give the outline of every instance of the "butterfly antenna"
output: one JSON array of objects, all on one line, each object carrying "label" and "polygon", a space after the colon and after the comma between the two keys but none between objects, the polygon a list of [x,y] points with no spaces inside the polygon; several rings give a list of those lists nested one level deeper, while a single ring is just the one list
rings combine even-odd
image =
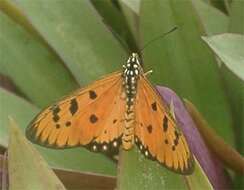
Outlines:
[{"label": "butterfly antenna", "polygon": [[169,31],[161,35],[154,38],[145,44],[143,48],[139,51],[140,53],[149,45],[155,41],[159,39],[164,37],[177,29],[179,28],[176,26]]}]

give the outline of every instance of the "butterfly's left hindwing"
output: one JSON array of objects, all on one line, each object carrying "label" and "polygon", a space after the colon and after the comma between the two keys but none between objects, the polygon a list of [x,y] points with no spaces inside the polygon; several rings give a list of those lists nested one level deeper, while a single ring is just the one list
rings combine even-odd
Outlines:
[{"label": "butterfly's left hindwing", "polygon": [[122,88],[122,79],[120,73],[116,73],[97,81],[91,85],[74,93],[42,111],[30,124],[26,131],[27,138],[33,142],[47,147],[56,148],[65,148],[77,146],[84,146],[95,151],[109,151],[110,148],[117,151],[119,145],[122,132],[122,120],[125,110],[125,102],[123,98],[121,98]]},{"label": "butterfly's left hindwing", "polygon": [[176,122],[169,112],[166,106],[157,92],[153,89],[149,83],[146,78],[142,77],[138,83],[138,88],[136,106],[135,108],[136,112],[136,125],[135,129],[136,143],[143,154],[150,159],[158,161],[159,163],[176,172],[183,174],[191,174],[193,171],[193,159],[187,143],[185,137],[176,124]]}]

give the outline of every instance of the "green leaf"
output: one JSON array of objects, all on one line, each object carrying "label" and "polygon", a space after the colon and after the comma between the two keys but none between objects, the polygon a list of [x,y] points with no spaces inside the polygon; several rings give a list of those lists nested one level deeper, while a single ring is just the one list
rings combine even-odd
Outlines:
[{"label": "green leaf", "polygon": [[[229,101],[231,105],[233,118],[233,127],[235,132],[236,146],[236,147],[239,152],[239,153],[243,155],[244,145],[244,93],[244,82],[231,71],[223,64],[221,68],[221,72],[223,75],[223,79],[225,83],[226,89],[228,95]],[[237,173],[234,179],[234,189],[243,189],[244,187],[243,175],[239,174],[239,176]]]},{"label": "green leaf", "polygon": [[41,107],[45,106],[59,97],[67,93],[76,87],[77,85],[73,78],[70,74],[62,64],[58,58],[54,55],[43,45],[32,36],[26,32],[23,28],[15,23],[11,19],[1,12],[0,13],[0,24],[2,28],[0,35],[0,58],[0,72],[5,75],[8,75],[13,81],[20,89],[32,102]]},{"label": "green leaf", "polygon": [[142,1],[141,13],[141,30],[144,43],[150,41],[153,37],[161,35],[170,30],[173,26],[178,26],[178,30],[166,36],[161,40],[155,42],[145,49],[143,56],[146,70],[153,69],[153,73],[151,76],[152,81],[165,86],[169,86],[181,96],[191,100],[198,108],[211,125],[225,140],[231,144],[233,143],[233,134],[230,127],[231,125],[231,119],[229,106],[226,100],[225,93],[221,83],[217,65],[215,58],[200,37],[203,33],[202,23],[200,22],[192,5],[191,1],[178,2],[177,0],[165,1],[163,2],[158,0],[154,1],[146,1]]},{"label": "green leaf", "polygon": [[225,32],[228,30],[229,18],[224,14],[222,12],[206,3],[201,0],[192,0],[193,6],[195,7],[196,11],[197,15],[198,14],[202,24],[205,30],[208,35],[216,34],[220,33]]},{"label": "green leaf", "polygon": [[141,1],[140,3],[141,0],[128,1],[124,0],[120,0],[120,2],[121,2],[127,6],[129,8],[136,14],[139,15],[140,9],[140,5]]},{"label": "green leaf", "polygon": [[93,0],[91,1],[97,10],[103,18],[104,22],[106,23],[108,27],[110,27],[111,32],[115,34],[115,37],[121,42],[124,47],[124,48],[136,51],[137,49],[137,47],[134,39],[132,35],[128,25],[124,16],[120,10],[120,7],[114,6],[115,2],[109,1],[101,1]]},{"label": "green leaf", "polygon": [[0,107],[5,109],[0,109],[0,145],[4,147],[7,147],[8,143],[8,122],[9,124],[8,116],[9,116],[13,117],[20,126],[24,129],[24,128],[30,121],[39,111],[39,109],[31,104],[27,102],[23,99],[14,95],[11,93],[1,88],[0,89]]},{"label": "green leaf", "polygon": [[[233,74],[228,68],[224,67],[221,68],[221,69],[225,83],[230,102],[231,102],[231,106],[233,114],[234,127],[235,131],[236,139],[236,146],[240,153],[243,153],[244,147],[244,100],[244,87],[243,80],[240,79]],[[230,14],[229,32],[232,33],[239,33],[243,35],[244,35],[244,23],[243,25],[244,16],[243,11],[244,13],[244,1],[237,0],[233,0],[231,5]],[[234,188],[239,189],[243,189],[244,187],[244,183],[243,176],[241,175],[236,175],[234,182],[235,185]]]},{"label": "green leaf", "polygon": [[[103,174],[110,175],[116,175],[116,167],[114,163],[110,160],[101,154],[92,153],[88,151],[83,148],[77,148],[61,150],[50,149],[38,146],[35,146],[41,154],[47,161],[52,167],[59,168],[70,169],[79,171],[84,172],[90,172]],[[0,109],[0,142],[2,146],[7,147],[8,134],[6,126],[8,126],[8,117],[10,116],[14,118],[19,124],[24,133],[26,127],[29,123],[34,117],[38,111],[38,109],[22,99],[0,88],[0,98],[1,108],[5,109]]]},{"label": "green leaf", "polygon": [[129,26],[130,30],[131,31],[134,38],[137,43],[137,47],[138,46],[140,45],[139,40],[140,42],[139,35],[139,18],[140,4],[140,0],[128,1],[124,0],[120,0],[119,2],[121,6],[123,12]]},{"label": "green leaf", "polygon": [[9,189],[12,190],[22,189],[29,190],[34,190],[32,189],[39,190],[47,189],[58,190],[65,190],[65,188],[59,180],[55,174],[48,166],[44,159],[41,156],[27,141],[17,126],[11,118],[10,123],[10,140],[8,150],[8,160],[9,182]]},{"label": "green leaf", "polygon": [[229,4],[228,0],[209,0],[211,5],[212,5],[223,12],[227,14],[228,14],[229,10]]},{"label": "green leaf", "polygon": [[231,7],[230,16],[229,32],[232,32],[244,34],[244,1],[240,0],[233,0]]},{"label": "green leaf", "polygon": [[195,167],[194,174],[190,176],[187,176],[185,177],[188,185],[189,189],[200,189],[209,190],[213,190],[213,187],[209,181],[207,176],[204,173],[200,165],[196,159],[195,160]]},{"label": "green leaf", "polygon": [[74,1],[70,2],[65,0],[53,0],[48,2],[41,0],[15,0],[17,5],[24,13],[35,28],[43,37],[62,59],[80,84],[85,84],[98,78],[97,77],[118,69],[125,59],[126,55],[119,43],[101,21],[101,19],[89,1]]},{"label": "green leaf", "polygon": [[122,151],[120,154],[119,166],[118,177],[118,190],[123,190],[131,189],[136,190],[161,189],[182,189],[180,190],[188,189],[181,175],[175,173],[168,170],[157,163],[146,158],[139,151],[136,147],[129,151]]},{"label": "green leaf", "polygon": [[170,171],[156,162],[150,160],[146,158],[141,154],[137,148],[132,149],[134,150],[128,151],[122,151],[120,154],[119,166],[118,177],[118,189],[121,190],[134,189],[132,190],[165,189],[199,189],[212,190],[213,188],[208,180],[207,176],[204,173],[202,169],[195,158],[195,167],[193,175],[186,176],[180,175],[171,171]]},{"label": "green leaf", "polygon": [[11,0],[1,0],[0,3],[0,10],[7,15],[16,23],[20,25],[28,31],[28,33],[29,33],[38,40],[52,51],[47,44],[39,34],[28,21],[25,16],[15,5]]},{"label": "green leaf", "polygon": [[220,34],[222,35],[218,35],[209,37],[203,37],[203,39],[211,48],[214,52],[230,70],[237,76],[244,81],[244,44],[244,37],[243,35],[233,34]]}]

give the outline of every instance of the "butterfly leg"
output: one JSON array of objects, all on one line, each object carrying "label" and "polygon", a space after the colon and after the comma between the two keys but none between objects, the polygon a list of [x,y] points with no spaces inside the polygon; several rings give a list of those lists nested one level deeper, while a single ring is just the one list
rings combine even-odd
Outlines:
[{"label": "butterfly leg", "polygon": [[154,70],[150,70],[146,72],[145,71],[144,76],[148,76],[147,75],[152,73],[153,71]]}]

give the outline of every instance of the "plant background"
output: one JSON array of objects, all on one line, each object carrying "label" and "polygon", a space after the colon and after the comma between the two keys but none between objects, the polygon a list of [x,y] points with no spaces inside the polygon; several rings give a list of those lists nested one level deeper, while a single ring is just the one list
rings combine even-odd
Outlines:
[{"label": "plant background", "polygon": [[[150,77],[151,83],[170,87],[181,97],[187,98],[195,105],[208,121],[210,125],[227,143],[236,148],[239,152],[243,153],[243,81],[217,58],[200,37],[226,33],[244,33],[244,4],[242,0],[157,0],[153,1],[145,0],[122,1],[96,0],[89,1],[75,0],[68,1],[62,0],[0,0],[0,71],[1,75],[0,102],[0,145],[2,155],[6,149],[8,142],[8,115],[12,116],[23,130],[38,111],[71,91],[115,70],[119,70],[127,58],[129,53],[133,51],[137,52],[145,43],[177,26],[178,30],[153,43],[142,52],[144,70],[152,69],[153,73]],[[93,153],[81,148],[56,151],[35,146],[48,163],[56,172],[67,188],[101,188],[113,187],[115,183],[116,164],[102,155]],[[179,187],[185,189],[191,188],[184,184],[179,176],[163,170],[167,174],[163,174],[164,178],[158,183],[153,176],[151,183],[162,185],[162,181],[165,188]],[[232,187],[240,189],[244,187],[240,176],[236,176],[230,172]],[[107,181],[108,186],[99,186],[99,180]],[[81,177],[86,179],[87,183],[79,182]],[[124,170],[125,174],[130,176],[130,170]],[[135,159],[135,155],[131,154],[129,160]],[[152,173],[158,170],[154,167]],[[96,175],[89,175],[85,172],[91,173]],[[22,159],[20,155],[16,160]],[[140,181],[135,185],[140,186]],[[211,190],[211,184],[207,187]],[[198,180],[203,179],[202,175]],[[147,185],[142,185],[146,189]]]}]

